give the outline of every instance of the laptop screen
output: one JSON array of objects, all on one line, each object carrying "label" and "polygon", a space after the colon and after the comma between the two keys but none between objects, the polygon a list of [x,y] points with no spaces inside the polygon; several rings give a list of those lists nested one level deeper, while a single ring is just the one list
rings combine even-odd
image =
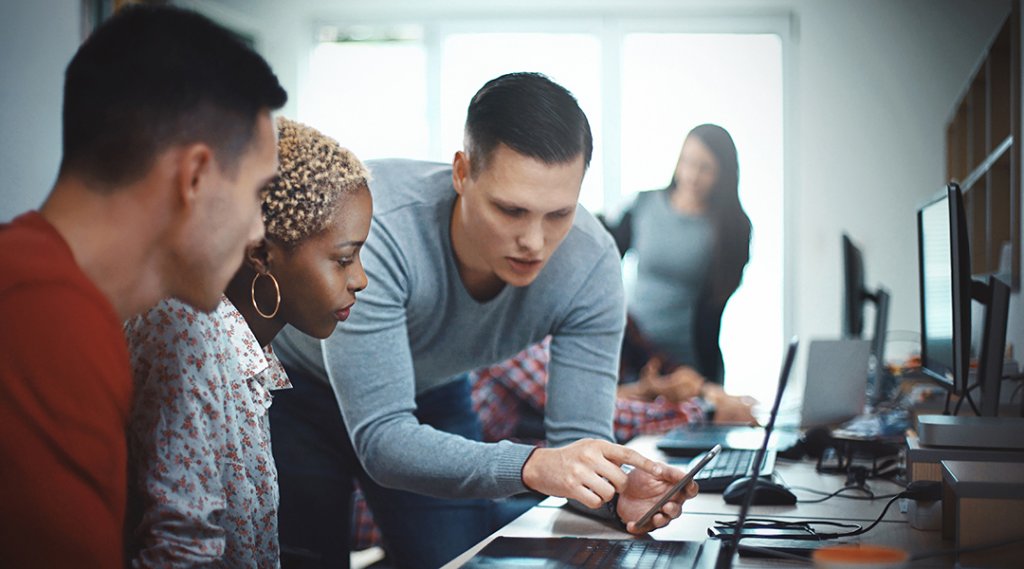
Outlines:
[{"label": "laptop screen", "polygon": [[[789,342],[780,375],[777,392],[773,404],[768,423],[765,428],[764,438],[755,458],[753,472],[759,472],[764,459],[780,408],[783,395],[794,363],[798,345],[798,341],[795,337]],[[753,500],[754,494],[757,488],[756,484],[750,484],[740,510],[735,527],[740,528],[737,534],[730,536],[722,536],[723,545],[719,554],[719,560],[718,567],[731,567],[731,561],[736,549],[737,540],[742,537],[742,529]]]}]

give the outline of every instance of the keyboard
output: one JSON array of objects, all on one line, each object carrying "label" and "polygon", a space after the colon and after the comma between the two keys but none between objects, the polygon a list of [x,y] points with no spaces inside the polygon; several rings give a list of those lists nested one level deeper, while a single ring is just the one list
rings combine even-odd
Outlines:
[{"label": "keyboard", "polygon": [[684,542],[617,540],[602,540],[594,539],[581,543],[572,556],[567,560],[570,567],[613,569],[624,568],[668,568],[678,563],[678,555],[684,552],[688,544]]},{"label": "keyboard", "polygon": [[[728,485],[735,480],[749,475],[757,451],[748,449],[723,449],[718,456],[714,459],[703,469],[695,475],[695,479],[699,485],[701,492],[722,493]],[[766,454],[760,473],[762,477],[770,476],[774,470],[776,454],[775,450],[768,450]],[[699,461],[703,456],[703,454],[696,457],[687,464],[691,466]]]},{"label": "keyboard", "polygon": [[489,543],[464,565],[462,569],[489,569],[514,567],[520,569],[571,569],[580,568],[633,569],[711,569],[715,567],[721,547],[719,540],[711,539],[700,541],[670,541],[630,539],[565,538],[515,537],[500,536]]}]

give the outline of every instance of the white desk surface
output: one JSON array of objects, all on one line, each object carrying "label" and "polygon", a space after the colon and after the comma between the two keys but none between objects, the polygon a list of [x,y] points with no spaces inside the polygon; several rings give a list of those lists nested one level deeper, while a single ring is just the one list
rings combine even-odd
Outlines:
[{"label": "white desk surface", "polygon": [[[608,522],[581,514],[564,504],[564,499],[548,498],[444,566],[443,569],[454,569],[461,566],[495,537],[561,537],[578,536],[614,539],[625,539],[633,537]],[[877,518],[888,499],[878,499],[871,501],[852,500],[836,497],[817,504],[798,504],[794,506],[753,506],[748,517],[762,517],[850,521],[865,526]],[[902,547],[912,554],[951,549],[954,544],[941,540],[940,531],[916,531],[909,524],[897,501],[891,506],[882,523],[863,535],[844,539],[843,543],[866,543]],[[650,536],[659,540],[702,540],[707,538],[707,530],[718,520],[735,520],[739,507],[725,504],[720,494],[701,494],[684,504],[683,515],[664,528],[651,532]],[[842,486],[845,476],[817,474],[811,463],[791,463],[780,460],[775,468],[788,486],[802,486],[830,492]],[[628,445],[653,458],[664,459],[654,446],[655,437],[641,437]],[[735,567],[787,566],[786,562],[740,556],[736,558]],[[873,480],[868,482],[876,495],[895,494],[901,487],[888,481]],[[909,567],[952,567],[954,562],[951,555],[912,563]],[[813,499],[819,497],[810,493],[795,491],[799,499]]]}]

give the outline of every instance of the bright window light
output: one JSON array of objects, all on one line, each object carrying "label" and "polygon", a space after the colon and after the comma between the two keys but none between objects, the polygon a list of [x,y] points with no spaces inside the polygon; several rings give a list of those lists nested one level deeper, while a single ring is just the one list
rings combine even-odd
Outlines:
[{"label": "bright window light", "polygon": [[309,75],[297,119],[317,128],[351,150],[361,159],[393,157],[428,159],[430,135],[428,124],[426,64],[426,50],[421,42],[413,40],[321,42],[313,49],[309,67]]}]

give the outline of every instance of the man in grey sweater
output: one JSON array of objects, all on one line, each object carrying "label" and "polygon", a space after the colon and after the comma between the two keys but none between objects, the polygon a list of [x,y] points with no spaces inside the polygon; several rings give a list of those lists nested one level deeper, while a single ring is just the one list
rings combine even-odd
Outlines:
[{"label": "man in grey sweater", "polygon": [[[321,342],[288,328],[273,343],[296,388],[277,396],[270,416],[281,487],[280,527],[284,566],[292,554],[319,559],[323,566],[347,565],[351,483],[358,478],[380,528],[393,563],[401,567],[438,567],[505,522],[489,500],[531,491],[573,499],[578,507],[624,522],[628,531],[640,533],[634,522],[684,473],[610,442],[619,352],[625,316],[618,252],[608,232],[576,202],[593,149],[588,121],[570,93],[540,74],[521,73],[502,76],[487,83],[473,98],[467,116],[464,150],[457,152],[452,165],[396,160],[369,162],[375,213],[362,258],[370,283],[360,303],[330,339]],[[553,336],[545,424],[549,444],[542,448],[510,442],[482,443],[464,372],[505,359],[549,334]],[[680,514],[682,500],[697,492],[695,485],[664,507],[653,523],[661,527]]]}]

